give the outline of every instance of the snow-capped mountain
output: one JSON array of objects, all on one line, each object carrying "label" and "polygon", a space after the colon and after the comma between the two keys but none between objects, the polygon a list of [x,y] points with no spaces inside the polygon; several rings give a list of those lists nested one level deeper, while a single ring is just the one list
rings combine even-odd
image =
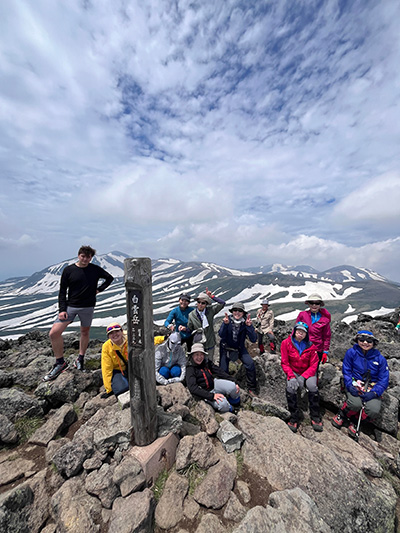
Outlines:
[{"label": "snow-capped mountain", "polygon": [[[360,312],[383,313],[398,306],[400,299],[400,286],[369,270],[350,266],[342,266],[320,272],[307,265],[292,267],[281,265],[270,265],[252,269],[240,270],[225,267],[207,262],[184,262],[174,259],[152,260],[153,306],[155,323],[162,324],[171,309],[177,305],[180,292],[187,292],[194,296],[207,287],[230,304],[235,301],[243,301],[253,317],[264,298],[269,298],[277,318],[284,320],[295,320],[299,311],[305,308],[304,299],[310,294],[316,292],[320,294],[330,312],[349,321]],[[65,266],[74,262],[75,258],[51,266],[28,277],[10,279],[0,283],[0,337],[20,336],[34,328],[49,329],[58,313],[57,298],[61,273]],[[103,327],[113,320],[126,321],[124,274],[124,261],[129,255],[116,251],[104,255],[96,256],[92,262],[101,266],[116,278],[111,286],[98,297],[93,325],[93,336],[103,337]]]}]

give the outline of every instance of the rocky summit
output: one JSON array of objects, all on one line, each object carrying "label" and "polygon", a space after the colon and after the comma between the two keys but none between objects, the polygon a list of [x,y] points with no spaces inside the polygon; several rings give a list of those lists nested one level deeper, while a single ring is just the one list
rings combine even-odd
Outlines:
[{"label": "rocky summit", "polygon": [[[175,533],[326,532],[396,532],[399,523],[400,465],[398,430],[400,387],[400,337],[394,329],[399,317],[400,307],[394,313],[376,318],[361,314],[354,323],[333,322],[329,362],[321,366],[319,380],[324,432],[313,432],[309,418],[306,393],[301,399],[302,417],[298,433],[292,433],[286,423],[288,416],[285,395],[285,376],[281,370],[279,353],[259,355],[257,345],[248,345],[256,366],[260,389],[257,397],[251,397],[244,391],[245,373],[239,363],[230,367],[242,389],[242,404],[237,414],[218,415],[205,402],[195,402],[181,383],[157,387],[158,411],[158,436],[165,439],[172,435],[176,442],[173,464],[167,465],[157,478],[149,478],[140,460],[133,453],[129,402],[119,401],[114,397],[100,398],[103,391],[100,366],[101,341],[91,341],[86,359],[86,370],[80,373],[72,367],[53,382],[42,382],[42,377],[54,363],[47,334],[35,330],[17,340],[0,342],[0,531],[17,533],[92,532],[171,532]],[[379,349],[387,359],[390,372],[390,385],[383,397],[383,409],[374,427],[363,423],[358,443],[349,438],[345,429],[335,429],[329,421],[342,404],[341,363],[357,329],[370,329],[380,341]],[[78,338],[65,336],[66,355],[72,364],[77,352]],[[276,320],[275,329],[278,345],[290,333],[290,326]]]}]

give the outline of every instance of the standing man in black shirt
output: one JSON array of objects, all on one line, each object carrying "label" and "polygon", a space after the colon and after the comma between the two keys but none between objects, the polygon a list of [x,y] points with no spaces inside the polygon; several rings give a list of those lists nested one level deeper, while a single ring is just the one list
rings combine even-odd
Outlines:
[{"label": "standing man in black shirt", "polygon": [[[91,246],[81,246],[78,252],[78,261],[66,267],[62,273],[58,300],[59,304],[59,315],[49,334],[56,361],[51,371],[43,377],[43,381],[50,381],[56,379],[68,366],[68,362],[63,359],[63,341],[62,334],[69,324],[78,316],[81,322],[79,355],[73,364],[79,371],[84,369],[84,357],[89,341],[89,335],[96,302],[96,294],[103,291],[110,285],[114,278],[102,268],[90,263],[96,252]],[[104,279],[103,283],[98,287],[98,279]]]}]

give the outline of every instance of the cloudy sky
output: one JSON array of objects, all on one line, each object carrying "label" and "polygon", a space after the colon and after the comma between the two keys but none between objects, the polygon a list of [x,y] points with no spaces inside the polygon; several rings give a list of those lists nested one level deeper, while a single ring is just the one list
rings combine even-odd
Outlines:
[{"label": "cloudy sky", "polygon": [[91,244],[101,253],[118,250],[132,255],[210,261],[236,268],[279,262],[288,265],[308,264],[322,270],[345,263],[370,268],[400,282],[400,31],[400,3],[396,0],[309,0],[305,1],[241,0],[180,0],[112,1],[70,0],[63,2],[3,0],[0,5],[0,252],[0,279],[29,274],[75,255],[80,244]]}]

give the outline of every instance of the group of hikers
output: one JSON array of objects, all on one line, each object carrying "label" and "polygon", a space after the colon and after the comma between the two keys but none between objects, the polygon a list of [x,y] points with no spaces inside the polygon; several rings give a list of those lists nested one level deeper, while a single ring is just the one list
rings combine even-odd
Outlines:
[{"label": "group of hikers", "polygon": [[[195,298],[195,307],[190,307],[191,297],[186,293],[180,294],[178,306],[171,310],[164,324],[170,335],[155,337],[155,371],[157,384],[162,385],[184,382],[196,400],[204,400],[219,412],[235,412],[240,405],[240,390],[228,366],[240,360],[245,368],[248,394],[253,397],[257,395],[258,387],[255,363],[247,348],[247,341],[258,344],[261,356],[269,348],[269,353],[276,354],[276,340],[273,332],[274,314],[266,298],[257,312],[255,326],[242,301],[233,303],[223,318],[218,332],[219,342],[219,363],[215,351],[217,340],[214,329],[214,318],[227,304],[207,289]],[[298,393],[305,389],[308,395],[311,424],[315,431],[323,431],[318,386],[318,366],[328,361],[331,336],[331,316],[319,294],[311,294],[306,300],[307,309],[299,313],[291,333],[280,345],[282,369],[286,376],[286,397],[290,416],[288,427],[294,432],[298,432],[299,422]],[[59,315],[49,333],[56,361],[50,372],[43,377],[44,381],[54,380],[68,368],[68,362],[64,359],[62,333],[77,315],[81,322],[80,350],[73,366],[78,370],[84,370],[84,356],[88,345],[89,335],[97,294],[107,288],[113,280],[112,276],[100,267],[91,263],[96,251],[88,245],[79,249],[77,262],[65,268],[61,277],[59,296]],[[345,353],[342,368],[346,399],[339,412],[331,421],[339,430],[345,422],[350,436],[357,437],[357,420],[373,420],[380,414],[381,398],[389,383],[389,372],[386,360],[377,349],[378,339],[369,330],[361,330],[356,333],[353,346]],[[107,339],[102,348],[101,363],[104,388],[103,399],[113,394],[117,396],[129,389],[128,376],[128,344],[126,335],[120,323],[114,322],[106,327]],[[98,286],[100,278],[105,281]]]}]

